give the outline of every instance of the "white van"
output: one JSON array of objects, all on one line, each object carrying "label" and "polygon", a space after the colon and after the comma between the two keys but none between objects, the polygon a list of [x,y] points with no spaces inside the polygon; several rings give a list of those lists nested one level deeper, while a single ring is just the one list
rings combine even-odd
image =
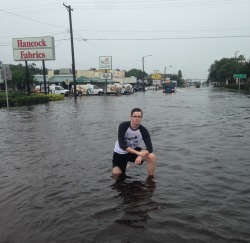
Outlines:
[{"label": "white van", "polygon": [[122,89],[122,85],[118,83],[116,84],[108,84],[107,87],[107,94],[110,95],[112,94],[117,95],[121,94]]},{"label": "white van", "polygon": [[52,84],[49,86],[49,93],[52,94],[58,94],[66,96],[70,95],[69,94],[69,90],[65,89],[61,86],[56,85]]},{"label": "white van", "polygon": [[[103,95],[104,93],[103,89],[98,87],[98,86],[90,84],[83,85],[79,84],[81,85],[76,85],[76,92],[78,96],[85,95]],[[74,86],[72,86],[71,91],[71,93],[74,93]]]},{"label": "white van", "polygon": [[122,87],[121,93],[124,94],[132,94],[133,92],[133,88],[131,84],[123,84]]}]

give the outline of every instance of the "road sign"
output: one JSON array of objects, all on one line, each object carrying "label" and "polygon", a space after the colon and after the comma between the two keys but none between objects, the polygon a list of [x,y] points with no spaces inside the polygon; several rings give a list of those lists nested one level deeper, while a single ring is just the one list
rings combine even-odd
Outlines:
[{"label": "road sign", "polygon": [[233,77],[235,78],[239,78],[239,79],[243,78],[247,78],[247,74],[234,74]]},{"label": "road sign", "polygon": [[152,75],[152,77],[154,80],[158,80],[161,79],[161,74],[157,73],[156,73]]},{"label": "road sign", "polygon": [[2,69],[0,69],[1,79],[3,80],[7,79],[5,80],[12,80],[12,73],[9,67],[9,64],[2,64]]},{"label": "road sign", "polygon": [[108,70],[112,70],[112,57],[110,56],[100,56],[99,59],[99,68],[102,69]]},{"label": "road sign", "polygon": [[152,80],[154,86],[155,85],[160,85],[160,80]]}]

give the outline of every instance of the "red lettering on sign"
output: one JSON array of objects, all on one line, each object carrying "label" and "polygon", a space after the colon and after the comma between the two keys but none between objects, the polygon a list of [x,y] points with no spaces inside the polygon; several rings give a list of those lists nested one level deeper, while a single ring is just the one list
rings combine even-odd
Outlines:
[{"label": "red lettering on sign", "polygon": [[46,58],[46,53],[42,52],[37,52],[39,51],[34,52],[28,51],[29,52],[21,51],[20,52],[21,59],[42,59]]},{"label": "red lettering on sign", "polygon": [[47,45],[45,40],[43,39],[40,41],[27,41],[17,40],[17,44],[18,48],[23,48],[34,47],[32,48],[39,47],[46,47]]}]

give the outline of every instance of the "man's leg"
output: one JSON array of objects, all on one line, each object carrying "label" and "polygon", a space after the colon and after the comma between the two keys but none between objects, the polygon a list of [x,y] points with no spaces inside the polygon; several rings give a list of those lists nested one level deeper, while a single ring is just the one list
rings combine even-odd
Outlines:
[{"label": "man's leg", "polygon": [[121,176],[122,174],[122,173],[121,169],[117,166],[115,166],[114,168],[113,166],[112,173],[114,178],[117,178]]},{"label": "man's leg", "polygon": [[126,155],[122,155],[114,152],[113,155],[113,166],[112,171],[113,177],[117,178],[121,176],[121,175],[125,175],[126,171],[127,160]]},{"label": "man's leg", "polygon": [[154,174],[156,159],[156,158],[155,154],[151,153],[147,154],[147,155],[143,157],[143,160],[147,161],[147,166],[148,174],[149,176],[153,176]]}]

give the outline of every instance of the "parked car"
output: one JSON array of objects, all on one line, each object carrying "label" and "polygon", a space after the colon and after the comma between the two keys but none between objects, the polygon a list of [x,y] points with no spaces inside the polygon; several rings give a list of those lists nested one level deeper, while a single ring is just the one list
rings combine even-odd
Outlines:
[{"label": "parked car", "polygon": [[135,85],[134,87],[133,85],[133,88],[134,92],[143,91],[143,88],[140,86]]}]

